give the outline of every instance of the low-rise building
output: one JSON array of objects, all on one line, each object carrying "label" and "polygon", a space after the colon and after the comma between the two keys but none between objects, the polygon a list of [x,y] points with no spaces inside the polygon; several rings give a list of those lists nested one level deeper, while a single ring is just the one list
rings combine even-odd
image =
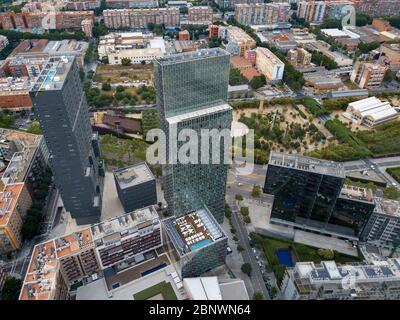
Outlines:
[{"label": "low-rise building", "polygon": [[[159,269],[162,261],[158,259],[155,250],[163,246],[161,227],[157,212],[153,207],[148,207],[136,211],[109,219],[77,232],[44,242],[35,246],[31,258],[19,297],[20,300],[65,300],[69,298],[70,286],[79,283],[90,283],[102,277],[107,281],[111,281],[109,291],[123,285],[121,282],[116,283],[114,275],[118,273],[129,272],[133,266],[139,265],[139,270],[135,270],[134,275],[139,278]],[[155,262],[159,264],[149,263],[145,267],[146,262]]]},{"label": "low-rise building", "polygon": [[118,196],[124,208],[125,212],[130,212],[134,210],[156,204],[157,202],[156,180],[150,169],[145,162],[144,162],[116,170],[114,172],[114,177]]},{"label": "low-rise building", "polygon": [[327,57],[335,62],[338,66],[339,67],[352,66],[353,64],[353,59],[349,58],[348,56],[341,53],[337,51],[324,51],[323,54]]},{"label": "low-rise building", "polygon": [[311,64],[311,62],[312,54],[310,53],[306,50],[304,48],[298,47],[298,48],[291,50],[288,51],[287,55],[289,62],[295,66],[299,65],[302,66],[306,66]]},{"label": "low-rise building", "polygon": [[281,286],[281,297],[285,300],[374,300],[396,300],[400,299],[400,259],[389,259],[385,261],[373,261],[368,264],[353,264],[338,265],[333,261],[322,261],[320,265],[316,265],[312,262],[300,262],[296,263],[295,267],[287,269],[286,273]]},{"label": "low-rise building", "polygon": [[370,127],[374,127],[388,121],[396,119],[399,116],[395,109],[391,106],[390,102],[383,102],[374,96],[369,98],[363,99],[358,101],[349,103],[344,116],[356,122],[361,125],[364,125]]},{"label": "low-rise building", "polygon": [[73,10],[77,11],[84,10],[93,10],[100,7],[101,3],[101,0],[65,0],[64,3],[64,8],[67,10]]},{"label": "low-rise building", "polygon": [[379,87],[382,83],[386,72],[388,67],[380,65],[376,63],[364,61],[357,61],[354,65],[353,71],[351,75],[351,81],[356,84],[361,88],[367,89]]},{"label": "low-rise building", "polygon": [[32,78],[26,77],[14,78],[16,77],[6,77],[4,78],[0,78],[0,109],[2,110],[6,109],[14,111],[28,110],[32,108],[32,101],[29,94],[29,91],[33,83],[34,82]]},{"label": "low-rise building", "polygon": [[255,50],[257,55],[256,62],[257,69],[270,81],[279,81],[283,79],[283,74],[285,65],[280,59],[273,54],[270,50],[266,48],[259,47]]},{"label": "low-rise building", "polygon": [[372,22],[372,27],[375,29],[380,32],[387,31],[391,31],[392,29],[392,28],[389,22],[385,20],[377,18],[374,18]]}]

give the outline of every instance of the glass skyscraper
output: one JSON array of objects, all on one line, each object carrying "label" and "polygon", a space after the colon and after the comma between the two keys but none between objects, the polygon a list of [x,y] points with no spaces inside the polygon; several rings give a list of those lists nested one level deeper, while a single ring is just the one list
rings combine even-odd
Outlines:
[{"label": "glass skyscraper", "polygon": [[[217,148],[212,148],[212,135],[204,142],[208,149],[208,161],[201,162],[201,131],[205,129],[216,130],[219,134],[222,130],[231,128],[232,116],[232,108],[225,103],[227,97],[230,65],[229,54],[225,51],[217,48],[159,58],[155,62],[155,77],[160,127],[166,135],[167,155],[167,164],[163,165],[164,196],[170,211],[174,216],[163,221],[167,232],[178,254],[183,277],[196,277],[225,263],[227,238],[219,223],[223,223],[227,173],[228,165],[224,163],[224,157],[229,150],[231,136],[225,137],[218,135]],[[184,163],[177,157],[179,149],[188,141],[178,141],[177,134],[191,128],[196,134],[198,139],[197,148],[193,153],[197,155],[198,162]],[[218,161],[213,160],[211,149],[220,156]]]},{"label": "glass skyscraper", "polygon": [[[232,108],[226,104],[230,68],[229,55],[226,51],[216,48],[159,58],[155,62],[155,72],[158,110],[160,119],[160,125],[167,137],[167,147],[173,143],[168,136],[174,129],[179,133],[183,129],[191,129],[197,131],[200,142],[200,129],[230,129],[232,120]],[[206,206],[219,223],[223,223],[227,172],[227,165],[223,163],[224,155],[227,151],[224,147],[224,139],[220,139],[220,163],[212,163],[211,158],[209,162],[204,164],[197,164],[167,163],[163,168],[165,198],[173,214],[177,217],[183,216],[189,212]],[[176,153],[185,142],[177,142],[177,149],[172,152]],[[167,161],[171,151],[167,148]],[[198,161],[201,157],[199,146]],[[211,137],[208,142],[211,150]]]},{"label": "glass skyscraper", "polygon": [[30,92],[33,104],[33,109],[39,121],[44,133],[44,137],[50,153],[49,162],[55,179],[55,183],[61,195],[66,210],[70,212],[72,217],[76,219],[77,224],[86,224],[98,222],[101,214],[103,179],[99,173],[99,164],[100,150],[98,144],[98,135],[93,133],[90,123],[88,107],[79,74],[79,69],[74,57],[52,57],[46,63]]},{"label": "glass skyscraper", "polygon": [[294,155],[275,152],[271,152],[267,170],[264,192],[275,195],[271,216],[271,222],[284,224],[317,232],[358,239],[374,208],[372,193],[367,190],[363,190],[344,185],[345,173],[343,165],[339,163]]}]

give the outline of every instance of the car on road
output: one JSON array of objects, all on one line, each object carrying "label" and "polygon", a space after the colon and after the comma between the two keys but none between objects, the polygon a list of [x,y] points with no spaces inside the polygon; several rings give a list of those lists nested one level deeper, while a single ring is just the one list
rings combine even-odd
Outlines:
[{"label": "car on road", "polygon": [[239,188],[241,186],[243,186],[243,184],[239,182],[238,184]]},{"label": "car on road", "polygon": [[232,253],[232,249],[228,246],[227,247],[227,254],[231,254]]},{"label": "car on road", "polygon": [[396,186],[398,185],[394,182],[392,182],[392,186]]}]

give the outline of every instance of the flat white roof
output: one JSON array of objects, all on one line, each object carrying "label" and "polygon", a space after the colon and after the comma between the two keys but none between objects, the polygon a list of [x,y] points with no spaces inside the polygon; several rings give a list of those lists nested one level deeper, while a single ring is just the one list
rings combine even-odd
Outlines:
[{"label": "flat white roof", "polygon": [[391,106],[389,102],[383,102],[379,99],[375,97],[371,97],[354,102],[350,103],[348,108],[348,112],[355,112],[359,113],[361,117],[368,117],[374,120],[374,121],[378,121],[389,117],[397,115],[396,110]]},{"label": "flat white roof", "polygon": [[186,278],[183,280],[184,286],[193,300],[222,300],[222,296],[217,277],[206,277],[190,278]]}]

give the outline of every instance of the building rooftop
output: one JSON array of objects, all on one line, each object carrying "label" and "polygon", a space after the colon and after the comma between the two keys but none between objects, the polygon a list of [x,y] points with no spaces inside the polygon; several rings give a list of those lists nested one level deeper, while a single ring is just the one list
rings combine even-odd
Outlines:
[{"label": "building rooftop", "polygon": [[[114,239],[121,238],[121,235],[124,235],[137,232],[140,229],[153,225],[159,224],[159,217],[154,207],[150,206],[142,209],[136,210],[132,212],[112,218],[110,219],[94,225],[89,229],[91,229],[93,238],[97,245],[102,244],[100,243],[106,241],[111,241]],[[99,243],[96,241],[99,240]]]},{"label": "building rooftop", "polygon": [[396,110],[391,106],[389,102],[383,102],[379,99],[375,97],[371,97],[350,103],[349,102],[348,111],[356,113],[361,117],[366,117],[370,118],[375,121],[379,121],[385,119],[389,117],[396,116],[397,114]]},{"label": "building rooftop", "polygon": [[392,216],[400,217],[400,201],[388,199],[380,198],[381,197],[376,197],[374,198],[375,204],[375,212]]},{"label": "building rooftop", "polygon": [[[257,50],[257,54],[260,53],[261,53],[270,60],[273,64],[278,65],[278,64],[283,65],[285,64],[276,56],[276,55],[272,53],[269,49],[261,47],[257,47],[256,52]],[[257,58],[258,60],[258,57]]]},{"label": "building rooftop", "polygon": [[219,105],[186,113],[168,118],[166,119],[169,124],[176,124],[182,121],[186,121],[191,119],[200,117],[209,114],[232,110],[231,106],[227,104],[222,104],[220,105]]},{"label": "building rooftop", "polygon": [[322,261],[320,266],[316,266],[313,262],[298,262],[293,270],[296,272],[299,278],[298,280],[305,279],[311,284],[317,284],[321,285],[326,284],[331,284],[342,285],[344,281],[348,282],[352,278],[355,287],[363,284],[372,283],[380,283],[390,281],[400,281],[400,259],[389,259],[386,261],[373,261],[369,264],[356,265],[348,264],[342,266],[338,265],[333,261]]},{"label": "building rooftop", "polygon": [[4,78],[0,78],[0,93],[5,94],[9,94],[10,92],[14,92],[19,91],[28,92],[30,89],[35,79],[28,77],[8,77]]},{"label": "building rooftop", "polygon": [[93,242],[91,232],[89,228],[88,228],[81,231],[77,232],[55,239],[55,243],[57,255],[58,258],[64,257],[79,251],[89,246],[93,245]]},{"label": "building rooftop", "polygon": [[204,208],[192,212],[184,216],[178,218],[172,217],[163,220],[164,225],[168,234],[178,253],[182,256],[202,248],[218,240],[226,237],[220,226],[212,216],[208,209]]},{"label": "building rooftop", "polygon": [[193,52],[182,53],[178,54],[172,54],[164,57],[160,57],[155,59],[157,63],[163,66],[168,65],[175,64],[183,62],[193,61],[205,59],[210,57],[229,56],[229,53],[224,50],[220,48],[213,48],[211,49],[204,49]]},{"label": "building rooftop", "polygon": [[82,53],[86,51],[88,47],[88,43],[84,41],[79,41],[75,40],[71,39],[73,40],[69,40],[51,41],[49,42],[44,50],[47,53],[51,56],[60,55],[69,55],[78,53]]},{"label": "building rooftop", "polygon": [[30,40],[25,40],[20,43],[12,52],[10,55],[10,57],[22,54],[24,55],[28,54],[32,54],[43,53],[45,48],[47,45],[49,41],[46,39],[32,39]]},{"label": "building rooftop", "polygon": [[127,167],[115,170],[114,172],[114,176],[121,189],[127,188],[149,181],[154,180],[155,178],[150,169],[145,162],[137,164]]},{"label": "building rooftop", "polygon": [[317,159],[298,155],[281,153],[279,152],[271,152],[268,165],[271,165],[285,167],[310,172],[326,175],[336,176],[337,177],[345,178],[345,172],[343,164],[337,162]]},{"label": "building rooftop", "polygon": [[59,268],[59,261],[56,255],[56,249],[54,240],[49,240],[51,241],[36,245],[34,248],[22,288],[20,295],[20,300],[51,300],[53,295],[56,290],[56,285]]},{"label": "building rooftop", "polygon": [[187,278],[183,279],[185,289],[189,292],[189,296],[191,296],[192,300],[222,300],[222,295],[218,281],[218,279],[215,275],[214,277],[207,277]]},{"label": "building rooftop", "polygon": [[13,212],[18,200],[24,186],[24,183],[13,183],[11,184],[7,184],[4,188],[0,193],[0,227],[8,224],[10,216]]},{"label": "building rooftop", "polygon": [[60,56],[58,57],[51,57],[42,69],[40,74],[37,78],[31,90],[34,92],[42,91],[55,90],[60,90],[63,85],[70,68],[71,68],[74,58],[73,56]]}]

